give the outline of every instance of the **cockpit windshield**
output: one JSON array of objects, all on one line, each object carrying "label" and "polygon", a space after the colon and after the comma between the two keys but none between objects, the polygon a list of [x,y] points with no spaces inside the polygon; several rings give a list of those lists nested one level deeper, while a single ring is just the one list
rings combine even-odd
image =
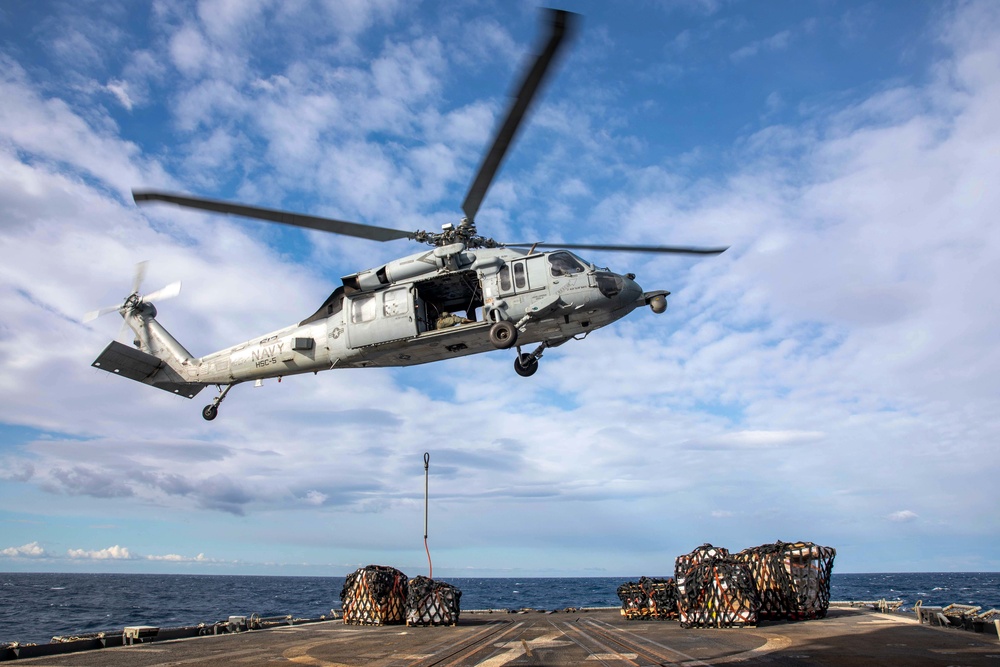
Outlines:
[{"label": "cockpit windshield", "polygon": [[572,275],[585,271],[585,268],[570,252],[560,251],[548,254],[548,259],[552,276],[559,277],[557,276]]}]

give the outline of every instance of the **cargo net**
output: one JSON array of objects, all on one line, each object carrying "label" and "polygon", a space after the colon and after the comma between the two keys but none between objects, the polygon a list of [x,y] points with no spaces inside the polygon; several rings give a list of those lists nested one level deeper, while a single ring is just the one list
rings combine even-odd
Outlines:
[{"label": "cargo net", "polygon": [[836,549],[807,542],[786,543],[778,542],[747,549],[735,555],[735,559],[747,565],[755,582],[761,601],[760,618],[767,620],[805,620],[825,617],[829,606],[831,576]]},{"label": "cargo net", "polygon": [[461,590],[449,584],[442,582],[437,582],[424,576],[418,576],[409,581],[407,599],[406,622],[407,626],[421,626],[456,625],[459,621]]},{"label": "cargo net", "polygon": [[407,578],[403,573],[391,567],[370,565],[354,572],[347,577],[341,593],[341,599],[344,623],[356,625],[377,625],[400,624],[405,621],[407,597]]},{"label": "cargo net", "polygon": [[638,583],[628,582],[618,587],[617,593],[622,602],[621,615],[629,620],[666,619],[672,619],[677,618],[677,587],[673,578],[653,578],[641,577]]},{"label": "cargo net", "polygon": [[678,594],[678,615],[682,627],[713,627],[720,628],[753,626],[757,624],[760,604],[755,585],[748,568],[731,557],[726,549],[706,544],[676,559],[675,571]]}]

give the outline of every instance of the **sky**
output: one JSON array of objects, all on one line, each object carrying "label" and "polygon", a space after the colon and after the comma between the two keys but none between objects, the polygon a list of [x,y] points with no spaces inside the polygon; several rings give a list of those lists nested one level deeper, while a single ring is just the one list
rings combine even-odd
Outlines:
[{"label": "sky", "polygon": [[706,542],[735,551],[775,541],[809,541],[838,549],[834,572],[1000,571],[1000,525],[994,496],[1000,464],[1000,228],[1000,4],[995,2],[655,0],[558,2],[582,18],[476,217],[480,232],[503,241],[731,246],[715,257],[645,256],[601,251],[586,258],[673,294],[662,316],[643,308],[582,340],[548,350],[531,379],[515,375],[509,350],[409,368],[341,370],[235,387],[212,423],[200,417],[214,387],[190,401],[90,367],[121,326],[114,314],[84,324],[83,314],[127,297],[135,263],[149,260],[145,292],[181,279],[182,294],[159,305],[159,322],[198,357],[310,316],[345,276],[421,249],[407,240],[377,243],[162,206],[135,207],[131,188],[161,189],[414,231],[460,220],[460,204],[524,66],[543,34],[538,6],[522,1],[192,0],[42,2],[9,0],[0,12],[0,571],[139,572],[342,576],[371,562],[425,575],[423,453],[430,453],[429,545],[435,576],[669,576],[675,558]]}]

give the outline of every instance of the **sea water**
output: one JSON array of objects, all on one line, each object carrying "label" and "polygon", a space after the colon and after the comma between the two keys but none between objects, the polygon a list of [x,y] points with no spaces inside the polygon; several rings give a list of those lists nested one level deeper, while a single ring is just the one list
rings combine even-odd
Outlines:
[{"label": "sea water", "polygon": [[[317,618],[339,608],[344,577],[284,577],[246,576],[102,574],[0,573],[0,644],[11,641],[45,643],[53,637],[101,631],[120,633],[128,625],[151,625],[159,627],[179,627],[226,620],[230,615],[293,616],[301,618]],[[461,609],[534,609],[555,610],[570,607],[620,607],[616,587],[639,576],[594,578],[442,578],[462,590]],[[832,600],[902,600],[907,609],[921,599],[926,606],[956,603],[981,605],[984,609],[1000,608],[1000,573],[924,573],[833,574],[831,590]]]}]

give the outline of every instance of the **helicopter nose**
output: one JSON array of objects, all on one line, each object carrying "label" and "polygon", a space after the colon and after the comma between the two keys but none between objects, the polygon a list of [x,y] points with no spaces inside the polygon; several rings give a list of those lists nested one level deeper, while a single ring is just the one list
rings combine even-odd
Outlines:
[{"label": "helicopter nose", "polygon": [[643,299],[643,290],[634,279],[635,275],[630,273],[624,276],[624,283],[622,293],[623,301],[629,302]]}]

